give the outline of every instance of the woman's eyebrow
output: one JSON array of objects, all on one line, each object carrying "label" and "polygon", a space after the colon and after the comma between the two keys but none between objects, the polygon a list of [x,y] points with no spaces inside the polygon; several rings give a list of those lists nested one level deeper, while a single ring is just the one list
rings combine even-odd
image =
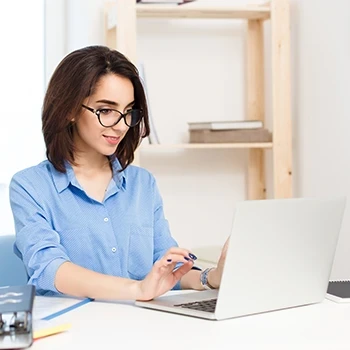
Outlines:
[{"label": "woman's eyebrow", "polygon": [[[112,105],[117,107],[119,106],[119,102],[118,104],[117,102],[105,99],[100,100],[96,101],[96,103],[104,103]],[[134,101],[130,102],[126,107],[128,107],[134,104],[136,102]]]},{"label": "woman's eyebrow", "polygon": [[96,101],[96,103],[104,103],[116,106],[120,106],[119,105],[117,102],[105,99],[100,100]]}]

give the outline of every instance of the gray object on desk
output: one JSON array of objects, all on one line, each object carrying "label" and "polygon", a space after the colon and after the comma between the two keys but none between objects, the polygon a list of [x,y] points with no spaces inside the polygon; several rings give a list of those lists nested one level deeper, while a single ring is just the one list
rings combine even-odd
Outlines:
[{"label": "gray object on desk", "polygon": [[32,285],[23,285],[25,286],[3,287],[0,288],[0,349],[18,349],[30,347],[33,341],[32,317],[33,305],[35,293],[35,287]]},{"label": "gray object on desk", "polygon": [[350,280],[343,280],[339,281],[330,281],[328,286],[327,293],[326,297],[331,300],[341,303],[349,303],[350,301]]}]

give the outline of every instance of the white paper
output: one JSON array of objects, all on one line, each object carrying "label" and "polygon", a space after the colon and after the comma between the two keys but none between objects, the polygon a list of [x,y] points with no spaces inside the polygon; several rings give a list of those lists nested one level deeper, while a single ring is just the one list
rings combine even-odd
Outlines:
[{"label": "white paper", "polygon": [[78,303],[84,299],[71,298],[63,297],[54,297],[36,296],[34,300],[33,315],[33,320],[40,320],[48,316],[67,308]]}]

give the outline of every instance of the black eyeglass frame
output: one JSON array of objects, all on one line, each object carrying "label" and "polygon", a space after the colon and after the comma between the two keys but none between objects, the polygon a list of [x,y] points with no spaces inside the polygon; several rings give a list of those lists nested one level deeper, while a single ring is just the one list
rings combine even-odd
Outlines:
[{"label": "black eyeglass frame", "polygon": [[[112,108],[102,108],[96,109],[87,106],[83,104],[81,106],[96,115],[100,124],[105,128],[112,127],[116,125],[120,122],[121,119],[123,119],[125,124],[129,127],[134,127],[138,125],[141,122],[142,118],[142,110],[140,109],[132,109],[124,113]],[[114,111],[119,113],[120,115],[116,122],[111,125],[104,125],[101,121],[100,114],[102,110],[106,110],[106,109]],[[126,120],[126,116],[134,111],[138,111],[140,113],[140,117],[137,123],[132,125],[129,125]]]}]

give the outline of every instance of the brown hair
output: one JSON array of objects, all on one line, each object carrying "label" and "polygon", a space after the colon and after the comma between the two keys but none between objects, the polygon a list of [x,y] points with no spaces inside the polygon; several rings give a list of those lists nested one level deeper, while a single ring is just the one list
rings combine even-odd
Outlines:
[{"label": "brown hair", "polygon": [[48,159],[58,171],[65,173],[65,160],[74,165],[74,150],[72,116],[79,115],[83,100],[92,94],[100,78],[105,75],[112,73],[130,80],[133,85],[135,101],[134,107],[142,110],[142,121],[137,126],[130,128],[112,156],[113,160],[116,156],[124,170],[134,159],[134,153],[143,138],[149,135],[150,130],[145,93],[136,67],[121,53],[104,46],[89,46],[72,52],[65,57],[56,68],[50,80],[44,100],[42,114],[42,129],[46,147],[46,154]]}]

